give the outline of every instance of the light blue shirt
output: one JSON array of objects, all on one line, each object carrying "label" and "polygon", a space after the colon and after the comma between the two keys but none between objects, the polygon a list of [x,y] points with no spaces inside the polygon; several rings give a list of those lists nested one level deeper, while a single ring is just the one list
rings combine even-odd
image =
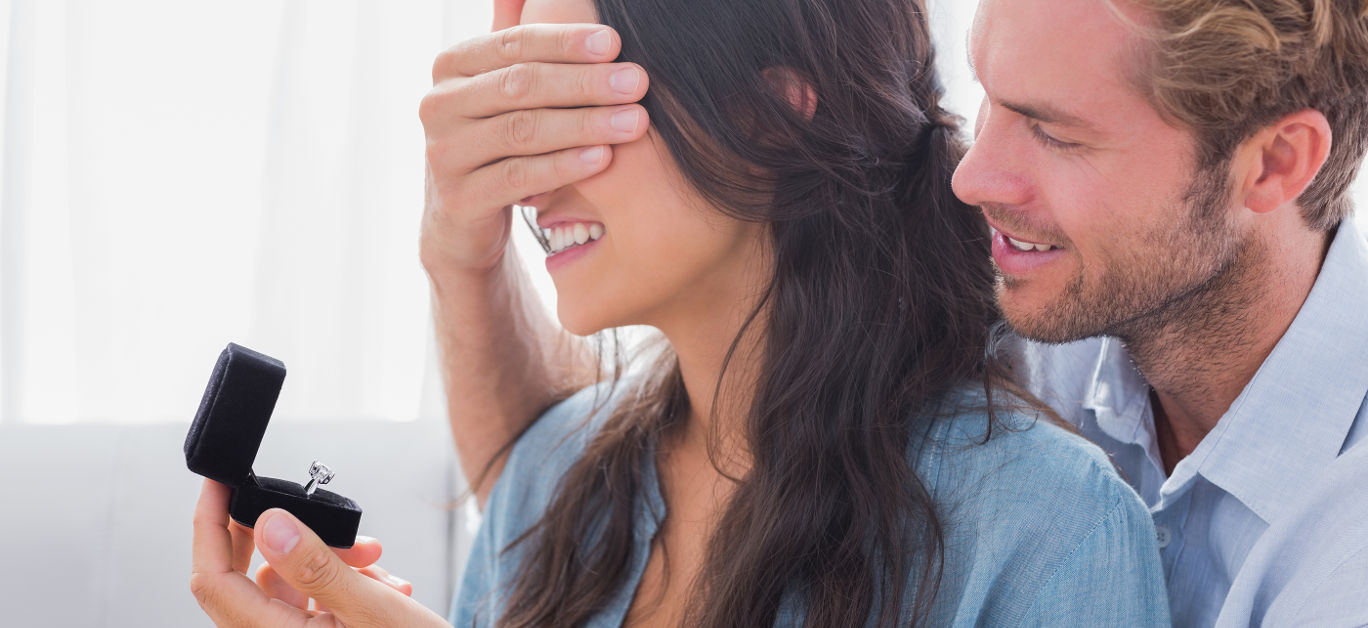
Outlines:
[{"label": "light blue shirt", "polygon": [[1078,426],[1081,434],[1103,447],[1147,503],[1156,524],[1175,623],[1180,626],[1316,625],[1333,626],[1368,625],[1368,446],[1362,445],[1368,424],[1368,243],[1358,224],[1349,219],[1340,226],[1311,293],[1284,336],[1212,431],[1167,476],[1158,451],[1148,386],[1116,339],[1098,338],[1062,345],[1025,344],[1023,366],[1032,391]]},{"label": "light blue shirt", "polygon": [[[981,409],[939,420],[909,456],[935,502],[945,527],[944,574],[928,623],[935,626],[1156,626],[1168,624],[1168,610],[1153,525],[1143,504],[1096,447],[1058,427],[1020,414],[999,413],[1007,429],[996,427],[986,444],[982,444],[987,422]],[[599,430],[607,410],[590,416],[601,388],[589,388],[547,412],[519,439],[491,493],[450,617],[455,626],[492,626],[505,607],[511,582],[528,545],[503,550],[542,517],[567,469],[582,456],[589,439]],[[649,557],[650,542],[665,514],[652,456],[644,457],[653,462],[642,469],[644,495],[636,506],[636,533],[627,582],[589,625],[599,627],[622,625]],[[788,598],[792,603],[781,608],[776,626],[801,625],[801,601]],[[971,402],[977,397],[966,392],[955,399]]]}]

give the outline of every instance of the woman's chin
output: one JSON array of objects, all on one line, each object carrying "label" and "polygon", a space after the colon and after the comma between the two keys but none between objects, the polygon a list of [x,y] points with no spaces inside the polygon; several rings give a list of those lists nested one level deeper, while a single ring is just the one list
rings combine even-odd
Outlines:
[{"label": "woman's chin", "polygon": [[570,333],[579,336],[589,336],[603,330],[614,326],[601,317],[589,312],[578,311],[560,304],[557,312],[559,321],[562,327]]}]

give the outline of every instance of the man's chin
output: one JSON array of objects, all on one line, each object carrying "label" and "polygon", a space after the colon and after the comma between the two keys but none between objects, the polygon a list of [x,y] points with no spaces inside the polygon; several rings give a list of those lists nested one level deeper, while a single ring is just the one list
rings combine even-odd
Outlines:
[{"label": "man's chin", "polygon": [[1060,344],[1072,342],[1100,334],[1092,331],[1094,326],[1080,316],[1082,308],[1073,303],[1065,303],[1061,298],[1035,300],[1031,298],[1023,286],[1014,286],[1000,281],[997,292],[998,303],[1006,323],[1017,335],[1032,341],[1050,344]]}]

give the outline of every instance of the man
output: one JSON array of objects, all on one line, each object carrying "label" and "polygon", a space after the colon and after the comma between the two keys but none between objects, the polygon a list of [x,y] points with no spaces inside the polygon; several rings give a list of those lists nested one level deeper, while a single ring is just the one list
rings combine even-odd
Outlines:
[{"label": "man", "polygon": [[[1151,506],[1159,530],[1176,623],[1188,625],[1368,624],[1368,525],[1368,447],[1360,446],[1368,421],[1368,243],[1350,220],[1347,190],[1368,145],[1368,7],[1363,0],[982,0],[972,37],[971,58],[986,92],[973,147],[955,177],[956,193],[981,208],[995,231],[993,255],[1001,271],[1000,300],[1006,319],[1026,338],[1020,370],[1033,389],[1107,451]],[[513,202],[592,176],[608,165],[613,145],[642,137],[648,121],[637,102],[648,87],[641,67],[609,63],[621,44],[602,26],[515,27],[460,45],[439,57],[421,114],[428,134],[428,198],[422,239],[423,261],[431,279],[453,431],[462,433],[461,463],[482,504],[510,441],[554,399],[587,381],[590,359],[537,306],[524,269],[507,250]],[[308,533],[283,553],[258,529],[273,596],[289,595],[285,585],[325,602],[343,618],[373,616],[384,592],[362,582]],[[197,595],[216,618],[252,602],[224,557],[232,553],[216,496],[208,490],[197,523]],[[523,0],[496,0],[496,30],[516,24]],[[375,591],[366,604],[350,602],[346,590]]]},{"label": "man", "polygon": [[971,60],[987,95],[978,116],[975,144],[955,174],[956,195],[982,209],[994,233],[1001,310],[1015,331],[1030,339],[1023,364],[1030,387],[1107,451],[1152,508],[1167,574],[1174,620],[1183,625],[1311,624],[1340,625],[1368,623],[1368,537],[1363,527],[1368,491],[1368,404],[1368,244],[1352,219],[1348,189],[1368,147],[1368,4],[1358,0],[1241,2],[1170,0],[984,0],[971,37]]}]

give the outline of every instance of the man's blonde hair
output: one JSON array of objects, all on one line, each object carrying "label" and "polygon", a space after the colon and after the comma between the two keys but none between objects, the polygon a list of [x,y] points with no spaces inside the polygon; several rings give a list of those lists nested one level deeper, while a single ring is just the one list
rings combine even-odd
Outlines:
[{"label": "man's blonde hair", "polygon": [[1140,9],[1147,16],[1135,81],[1161,114],[1192,130],[1197,137],[1199,163],[1204,172],[1224,171],[1236,147],[1263,127],[1299,110],[1316,109],[1326,116],[1333,134],[1332,150],[1318,176],[1298,200],[1307,224],[1318,230],[1331,230],[1353,212],[1349,189],[1368,150],[1368,0],[1106,0]]}]

